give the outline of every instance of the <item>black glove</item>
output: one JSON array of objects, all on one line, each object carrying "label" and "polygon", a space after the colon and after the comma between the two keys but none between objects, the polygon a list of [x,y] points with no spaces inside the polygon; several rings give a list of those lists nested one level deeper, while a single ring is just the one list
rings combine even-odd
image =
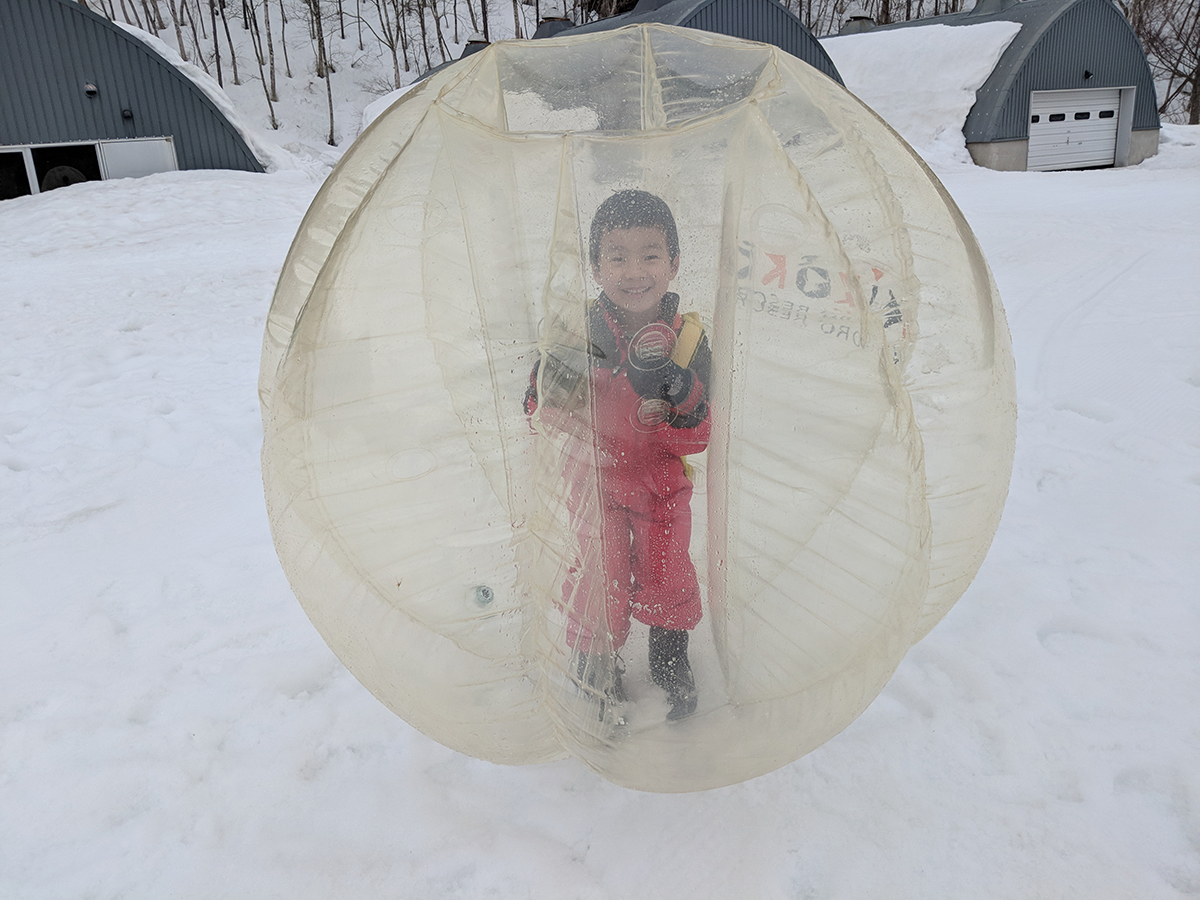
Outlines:
[{"label": "black glove", "polygon": [[549,406],[566,409],[577,408],[586,396],[587,381],[585,376],[589,369],[589,359],[586,351],[560,344],[551,344],[543,350],[540,379],[546,402]]},{"label": "black glove", "polygon": [[639,369],[631,365],[627,371],[628,380],[638,394],[644,398],[665,399],[673,407],[682,404],[691,393],[695,378],[694,373],[669,360],[664,360],[657,369],[649,370]]}]

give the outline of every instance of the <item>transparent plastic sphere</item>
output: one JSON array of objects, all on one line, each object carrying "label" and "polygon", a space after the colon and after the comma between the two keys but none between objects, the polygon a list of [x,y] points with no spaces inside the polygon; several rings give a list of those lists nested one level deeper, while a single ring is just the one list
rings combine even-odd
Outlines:
[{"label": "transparent plastic sphere", "polygon": [[[844,88],[777,48],[683,29],[643,24],[601,34],[496,44],[430,77],[382,115],[347,153],[313,202],[287,258],[269,317],[262,356],[263,474],[279,558],[310,619],[351,672],[389,708],[435,740],[475,757],[518,765],[573,755],[611,781],[643,790],[692,791],[743,781],[793,761],[844,729],[876,696],[910,647],[940,619],[971,582],[995,533],[1012,468],[1016,397],[1007,324],[987,264],[959,209],[908,146]],[[656,196],[673,216],[675,244],[659,217],[592,227],[607,201],[632,191]],[[635,258],[657,274],[612,274]],[[592,230],[610,238],[600,258]],[[658,330],[632,332],[648,314]]]}]

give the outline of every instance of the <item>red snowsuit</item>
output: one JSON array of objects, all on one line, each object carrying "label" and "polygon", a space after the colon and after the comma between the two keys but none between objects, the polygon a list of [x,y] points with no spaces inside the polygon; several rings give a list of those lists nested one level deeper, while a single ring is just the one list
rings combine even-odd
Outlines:
[{"label": "red snowsuit", "polygon": [[[590,394],[595,446],[581,446],[575,478],[567,471],[570,509],[581,548],[600,540],[603,572],[576,564],[564,589],[568,612],[568,641],[585,649],[591,647],[594,618],[583,611],[590,599],[604,595],[608,631],[613,649],[621,648],[628,635],[631,616],[646,624],[673,630],[693,630],[702,615],[699,587],[690,555],[692,485],[681,457],[705,450],[709,436],[707,385],[711,367],[711,351],[703,333],[687,363],[690,385],[670,403],[665,395],[641,396],[629,380],[629,341],[618,321],[613,304],[603,293],[589,310]],[[679,334],[684,322],[677,312],[678,296],[670,292],[661,299],[657,321]],[[588,476],[599,461],[600,515],[586,502],[593,480]],[[536,365],[524,408],[529,415],[537,408]]]}]

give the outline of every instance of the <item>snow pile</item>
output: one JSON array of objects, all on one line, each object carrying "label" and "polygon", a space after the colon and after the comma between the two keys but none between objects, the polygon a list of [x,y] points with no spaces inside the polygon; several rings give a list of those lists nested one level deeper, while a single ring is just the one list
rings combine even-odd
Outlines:
[{"label": "snow pile", "polygon": [[1159,169],[1194,168],[1200,167],[1200,152],[1194,151],[1200,141],[1200,127],[1174,124],[1163,122],[1161,127],[1159,153],[1138,164],[1142,168]]},{"label": "snow pile", "polygon": [[417,86],[418,82],[414,82],[390,92],[367,104],[363,110],[360,133],[364,131],[389,108],[411,90]]},{"label": "snow pile", "polygon": [[821,42],[838,69],[847,88],[883,118],[930,163],[941,166],[971,162],[961,130],[976,98],[976,92],[991,74],[1004,51],[1022,28],[1016,22],[992,22],[966,26],[929,25],[827,38]]},{"label": "snow pile", "polygon": [[316,186],[298,173],[184,172],[81,185],[0,203],[0,795],[0,896],[37,900],[66,897],[511,898],[950,898],[1177,899],[1200,891],[1200,778],[1197,771],[1200,607],[1200,323],[1196,209],[1200,209],[1200,127],[1167,127],[1161,154],[1137,167],[1089,172],[1003,173],[959,165],[942,177],[986,249],[1010,314],[1019,383],[1019,448],[1006,515],[981,574],[949,616],[909,654],[880,698],[849,730],[796,764],[743,785],[695,795],[647,795],[615,788],[571,761],[515,770],[470,760],[424,738],[382,707],[345,672],[300,611],[275,560],[261,495],[256,379],[264,318],[281,261]]}]

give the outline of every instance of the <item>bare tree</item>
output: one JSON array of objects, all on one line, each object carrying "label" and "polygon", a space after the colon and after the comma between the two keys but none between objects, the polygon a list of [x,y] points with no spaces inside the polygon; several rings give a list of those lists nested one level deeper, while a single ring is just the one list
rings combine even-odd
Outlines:
[{"label": "bare tree", "polygon": [[428,0],[433,12],[433,18],[438,44],[439,53],[443,62],[447,61],[450,57],[448,45],[444,38],[441,20],[441,16],[438,5],[438,0]]},{"label": "bare tree", "polygon": [[263,0],[264,23],[268,53],[270,82],[270,99],[275,102],[279,99],[277,90],[274,45],[271,31],[270,12],[270,0]]},{"label": "bare tree", "polygon": [[[227,17],[225,13],[224,2],[219,2],[218,7],[226,38],[233,75],[233,82],[236,86],[241,84],[238,72],[236,54],[229,28]],[[214,44],[216,43],[215,26],[214,27]]]},{"label": "bare tree", "polygon": [[168,5],[173,24],[181,58],[185,61],[188,61],[188,55],[186,46],[182,32],[180,13],[175,0],[168,0]]},{"label": "bare tree", "polygon": [[322,17],[321,0],[305,0],[305,7],[309,17],[310,32],[313,36],[317,53],[316,66],[316,76],[325,80],[329,115],[329,130],[327,142],[330,146],[336,146],[336,139],[331,82],[333,70],[326,45]]},{"label": "bare tree", "polygon": [[139,28],[143,28],[140,18],[137,13],[136,4],[133,4],[131,0],[131,5],[133,12],[133,20],[130,19],[129,12],[126,6],[125,0],[121,0],[121,7],[123,16],[125,19],[126,23],[135,25]]},{"label": "bare tree", "polygon": [[[194,9],[189,8],[188,12],[188,16],[192,24],[193,32],[195,32],[197,24],[199,25],[199,36],[207,41],[208,36],[205,27],[201,0],[193,0],[194,5]],[[189,0],[182,0],[186,4]]]},{"label": "bare tree", "polygon": [[[427,69],[431,69],[433,65],[430,58],[429,47],[425,17],[425,6],[426,0],[415,0],[416,4],[416,11],[421,33],[421,42],[425,57]],[[485,28],[486,26],[486,17],[485,19]]]},{"label": "bare tree", "polygon": [[1140,36],[1148,54],[1152,70],[1157,79],[1167,81],[1167,87],[1158,110],[1171,118],[1177,108],[1179,118],[1186,116],[1187,124],[1200,124],[1200,4],[1193,0],[1141,0],[1130,9],[1131,23],[1141,28]]},{"label": "bare tree", "polygon": [[219,85],[223,87],[223,80],[220,56],[219,43],[217,39],[216,14],[216,0],[208,0],[212,26],[213,38],[214,62],[217,74],[217,80]]},{"label": "bare tree", "polygon": [[294,76],[290,68],[290,61],[288,55],[286,37],[286,27],[288,20],[285,8],[284,9],[283,0],[278,0],[281,17],[281,42],[285,63],[285,74],[289,79]]},{"label": "bare tree", "polygon": [[411,9],[411,0],[406,0],[403,4],[398,0],[391,0],[395,15],[400,38],[401,48],[405,71],[411,71],[411,64],[409,54],[409,49],[411,42],[409,30],[409,13]]},{"label": "bare tree", "polygon": [[153,0],[153,6],[146,0],[141,0],[141,4],[146,17],[148,29],[157,32],[167,29],[161,13],[161,9],[158,5],[157,0]]},{"label": "bare tree", "polygon": [[[398,5],[392,0],[369,0],[377,15],[378,27],[370,21],[365,22],[368,29],[378,42],[389,50],[393,65],[393,86],[398,89],[401,85],[401,79],[399,61],[399,52],[402,46],[401,15]],[[406,60],[406,72],[408,68]]]},{"label": "bare tree", "polygon": [[[272,83],[269,87],[264,67],[265,57],[262,36],[259,28],[256,9],[252,7],[248,10],[250,20],[246,23],[251,26],[251,37],[262,85],[268,108],[270,122],[272,130],[277,130],[279,126],[274,110],[272,94],[274,74],[272,69]],[[264,4],[264,9],[269,9],[269,4]]]},{"label": "bare tree", "polygon": [[195,57],[199,61],[206,74],[210,72],[206,59],[200,44],[200,34],[203,30],[197,27],[197,16],[194,10],[187,6],[187,0],[182,0],[181,12],[185,13],[187,18],[190,29]]}]

